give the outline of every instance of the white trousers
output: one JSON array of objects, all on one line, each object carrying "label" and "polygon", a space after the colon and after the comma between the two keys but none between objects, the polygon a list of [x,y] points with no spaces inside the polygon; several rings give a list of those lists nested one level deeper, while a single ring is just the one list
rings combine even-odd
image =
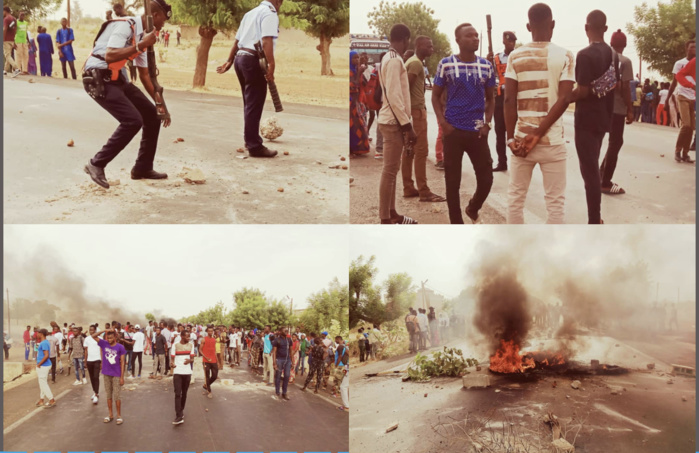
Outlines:
[{"label": "white trousers", "polygon": [[50,373],[51,367],[49,366],[42,366],[37,368],[37,373],[40,391],[40,398],[50,400],[54,398],[54,397],[48,383],[48,377]]}]

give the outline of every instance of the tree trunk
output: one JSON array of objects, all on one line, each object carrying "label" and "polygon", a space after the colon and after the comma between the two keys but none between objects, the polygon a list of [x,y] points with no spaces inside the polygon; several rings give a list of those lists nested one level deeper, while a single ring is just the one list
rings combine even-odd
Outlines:
[{"label": "tree trunk", "polygon": [[217,33],[216,30],[208,27],[200,26],[198,31],[201,38],[198,46],[197,47],[197,56],[193,81],[193,88],[204,87],[206,82],[206,74],[210,49],[214,38]]},{"label": "tree trunk", "polygon": [[332,42],[332,38],[330,38],[322,34],[321,33],[320,40],[320,44],[317,48],[321,55],[321,75],[334,76],[331,66],[330,46]]}]

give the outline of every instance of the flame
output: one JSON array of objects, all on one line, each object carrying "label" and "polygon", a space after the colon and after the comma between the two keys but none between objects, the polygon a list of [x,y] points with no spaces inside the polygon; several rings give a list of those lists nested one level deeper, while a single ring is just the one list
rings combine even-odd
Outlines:
[{"label": "flame", "polygon": [[507,341],[501,340],[500,348],[496,351],[494,355],[490,357],[490,370],[495,372],[504,373],[522,373],[527,369],[536,367],[533,358],[522,356],[520,353],[520,346],[513,340]]},{"label": "flame", "polygon": [[528,369],[552,367],[566,364],[566,360],[562,354],[548,351],[540,352],[533,352],[522,355],[520,351],[520,346],[513,340],[508,341],[501,340],[500,348],[490,357],[490,370],[494,372],[511,374],[514,373],[523,373]]}]

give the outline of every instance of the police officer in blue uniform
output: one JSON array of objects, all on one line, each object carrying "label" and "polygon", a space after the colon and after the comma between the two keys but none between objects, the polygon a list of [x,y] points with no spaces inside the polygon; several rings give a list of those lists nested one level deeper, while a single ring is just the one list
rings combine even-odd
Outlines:
[{"label": "police officer in blue uniform", "polygon": [[[104,169],[132,140],[142,128],[143,133],[138,156],[135,164],[131,171],[131,179],[166,179],[168,174],[155,171],[153,165],[161,123],[157,113],[166,114],[167,110],[159,98],[159,94],[155,92],[149,73],[145,50],[156,43],[155,31],[145,34],[146,16],[140,17],[124,17],[104,24],[98,36],[91,55],[86,62],[83,77],[86,90],[98,104],[121,123],[103,148],[85,165],[84,170],[95,183],[105,188],[110,188]],[[152,17],[155,30],[160,30],[171,16],[171,7],[163,0],[150,0]],[[140,79],[145,89],[158,106],[149,101],[141,90],[129,82],[126,72],[126,64],[129,60],[138,68]],[[171,123],[169,118],[161,120],[164,127],[168,127]]]},{"label": "police officer in blue uniform", "polygon": [[[257,7],[246,13],[242,20],[233,45],[228,61],[216,69],[218,73],[222,74],[234,67],[241,86],[244,102],[244,111],[245,129],[244,133],[245,145],[251,157],[273,157],[277,155],[277,151],[268,149],[264,144],[259,132],[261,118],[267,93],[267,81],[274,81],[275,62],[274,50],[279,31],[279,20],[277,12],[284,0],[264,0]],[[255,49],[255,44],[261,43],[268,65],[268,71],[265,75],[260,65],[258,53]]]}]

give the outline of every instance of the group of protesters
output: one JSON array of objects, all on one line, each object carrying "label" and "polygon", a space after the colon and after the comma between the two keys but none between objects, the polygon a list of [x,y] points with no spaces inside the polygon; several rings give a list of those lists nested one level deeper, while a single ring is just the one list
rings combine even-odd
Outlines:
[{"label": "group of protesters", "polygon": [[[591,11],[583,24],[589,45],[576,54],[551,42],[555,24],[552,8],[542,2],[529,8],[527,26],[532,35],[529,43],[516,47],[517,37],[511,30],[503,33],[504,51],[486,58],[477,55],[480,45],[480,33],[471,23],[462,23],[454,30],[459,52],[441,59],[434,78],[431,102],[438,121],[439,133],[435,148],[437,168],[445,171],[446,199],[430,191],[426,175],[428,122],[425,96],[426,60],[434,54],[432,39],[427,36],[412,36],[409,27],[403,24],[394,24],[389,35],[390,48],[376,65],[370,65],[367,54],[350,53],[350,152],[355,156],[370,153],[370,130],[375,118],[378,123],[374,156],[383,161],[379,193],[379,221],[384,224],[418,224],[416,220],[398,213],[395,202],[398,173],[402,176],[403,198],[415,197],[424,202],[447,202],[450,223],[462,224],[464,212],[471,222],[480,223],[479,213],[491,191],[494,172],[509,172],[507,223],[524,223],[524,209],[534,167],[539,166],[542,173],[548,223],[564,223],[567,151],[562,115],[574,104],[575,147],[586,194],[588,224],[604,224],[601,214],[602,194],[619,195],[627,193],[613,178],[623,144],[624,126],[639,120],[680,126],[674,157],[678,163],[695,163],[688,153],[696,147],[692,142],[695,126],[695,41],[693,35],[685,36],[685,55],[677,55],[672,83],[642,85],[634,75],[631,60],[623,54],[627,44],[627,36],[618,28],[607,40],[607,16],[600,10]],[[468,154],[474,168],[476,188],[463,212],[460,204],[463,154]],[[496,134],[497,163],[493,165],[488,139],[491,128]],[[606,153],[601,157],[603,139],[607,133],[610,137]]]},{"label": "group of protesters", "polygon": [[291,335],[285,326],[273,332],[269,325],[261,329],[244,329],[236,326],[183,324],[171,321],[151,322],[143,326],[113,321],[101,328],[97,322],[86,329],[79,325],[64,323],[62,327],[53,321],[49,329],[27,326],[23,334],[26,361],[36,361],[40,396],[35,406],[51,408],[57,405],[49,383],[56,384],[56,375],[65,372],[61,355],[68,357],[68,376],[74,366],[75,386],[87,384],[89,379],[93,392],[90,398],[93,404],[99,403],[101,373],[109,412],[103,422],[108,423],[116,419],[116,424],[123,424],[121,391],[126,379],[140,379],[143,371],[143,355],[150,355],[153,360],[152,370],[147,378],[155,380],[172,377],[175,396],[176,417],[172,424],[184,423],[183,413],[196,359],[201,357],[204,374],[203,394],[208,398],[213,398],[212,387],[224,366],[237,367],[247,364],[255,374],[261,374],[268,386],[275,385],[276,397],[279,401],[289,401],[287,386],[299,376],[307,374],[302,390],[314,385],[316,394],[321,386],[327,389],[329,377],[333,380],[332,395],[336,397],[341,393],[343,405],[338,408],[347,412],[349,406],[348,352],[340,335],[333,342],[326,332],[305,336],[298,327]]}]

